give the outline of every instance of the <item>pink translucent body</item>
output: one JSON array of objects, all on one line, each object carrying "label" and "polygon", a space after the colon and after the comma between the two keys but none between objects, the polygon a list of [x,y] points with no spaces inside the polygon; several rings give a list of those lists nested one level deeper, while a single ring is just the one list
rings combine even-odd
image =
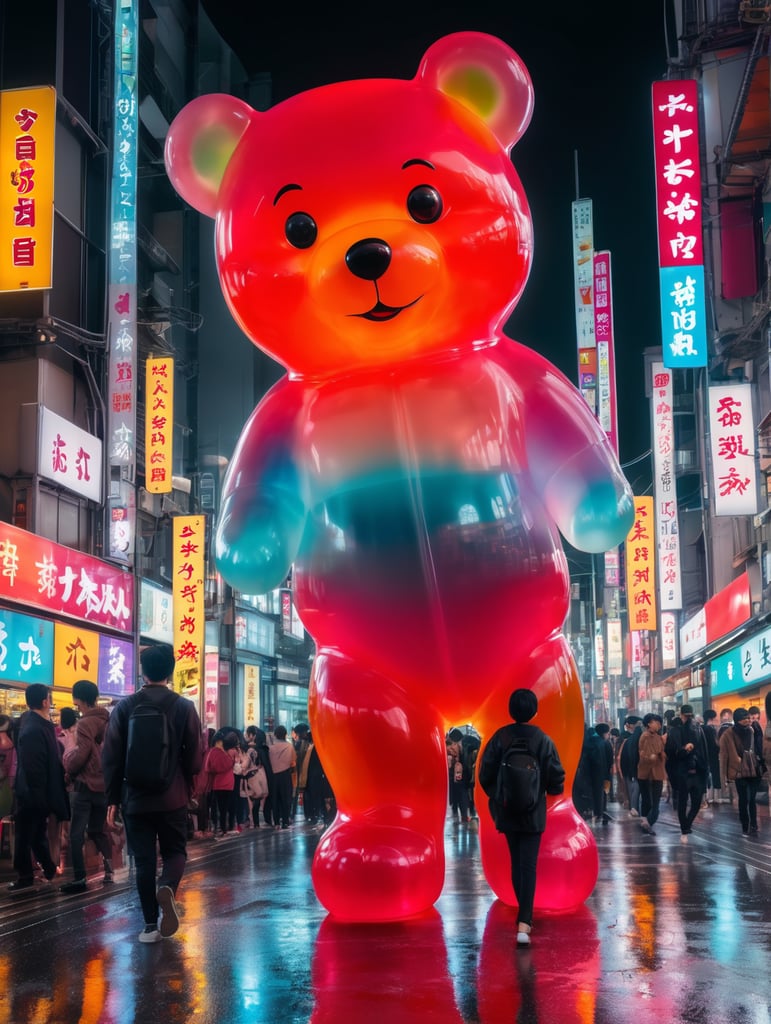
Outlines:
[{"label": "pink translucent body", "polygon": [[[289,370],[248,421],[226,476],[216,536],[217,565],[229,583],[249,594],[280,585],[292,565],[298,610],[318,646],[309,699],[313,737],[337,799],[339,817],[319,842],[312,874],[318,898],[340,920],[379,922],[417,915],[435,903],[443,885],[447,774],[444,734],[448,724],[471,721],[485,737],[508,720],[508,696],[515,686],[532,686],[541,701],[536,722],[552,736],[566,767],[569,795],[583,737],[582,697],[572,658],[560,631],[568,608],[568,576],[559,533],[584,550],[602,551],[622,541],[632,522],[632,497],[606,439],[577,390],[543,357],[503,336],[500,329],[526,282],[533,248],[529,210],[508,152],[531,116],[532,92],[525,70],[512,50],[490,37],[467,33],[442,39],[429,50],[414,81],[347,82],[300,95],[262,114],[228,97],[201,97],[178,116],[167,143],[168,173],[186,199],[217,218],[217,257],[225,297],[245,332]],[[598,874],[595,843],[566,796],[553,803],[543,844],[536,907],[556,911],[574,909],[590,894]],[[477,791],[483,863],[491,887],[505,902],[514,903],[506,845],[491,825],[483,794]],[[204,159],[207,136],[223,151]]]}]

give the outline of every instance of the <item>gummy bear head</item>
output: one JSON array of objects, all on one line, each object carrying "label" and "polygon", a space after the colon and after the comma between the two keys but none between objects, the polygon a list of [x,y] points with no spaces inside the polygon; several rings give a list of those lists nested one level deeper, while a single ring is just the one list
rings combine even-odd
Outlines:
[{"label": "gummy bear head", "polygon": [[508,316],[525,285],[531,264],[532,228],[528,205],[508,152],[529,123],[534,99],[530,79],[518,56],[499,39],[479,33],[457,33],[430,46],[414,80],[353,80],[304,92],[260,113],[234,97],[217,94],[194,99],[173,121],[166,143],[166,164],[173,186],[194,208],[216,218],[216,256],[223,291],[234,317],[252,340],[297,376],[318,377],[386,368],[404,361],[484,344]]}]

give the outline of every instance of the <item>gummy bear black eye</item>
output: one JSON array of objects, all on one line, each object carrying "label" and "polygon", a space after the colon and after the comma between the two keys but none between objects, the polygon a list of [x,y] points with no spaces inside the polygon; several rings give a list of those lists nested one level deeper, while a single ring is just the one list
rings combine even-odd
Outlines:
[{"label": "gummy bear black eye", "polygon": [[312,246],[316,240],[318,232],[316,223],[309,214],[302,212],[297,212],[288,217],[285,224],[285,235],[290,244],[299,249],[306,249]]},{"label": "gummy bear black eye", "polygon": [[415,187],[409,194],[407,201],[407,209],[411,217],[418,223],[427,224],[437,221],[442,214],[443,206],[440,194],[433,187],[424,184]]}]

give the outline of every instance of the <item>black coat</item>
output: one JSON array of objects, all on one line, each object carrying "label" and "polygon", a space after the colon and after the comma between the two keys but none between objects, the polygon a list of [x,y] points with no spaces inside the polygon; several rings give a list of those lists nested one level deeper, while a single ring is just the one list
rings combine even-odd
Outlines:
[{"label": "black coat", "polygon": [[720,788],[720,763],[718,737],[718,733],[717,729],[714,725],[704,724],[703,730],[707,748],[709,764],[709,769],[712,776],[712,784],[713,788]]},{"label": "black coat", "polygon": [[[479,773],[479,784],[489,798],[490,813],[498,831],[536,833],[544,832],[546,825],[546,794],[555,795],[561,794],[564,788],[565,772],[553,742],[539,727],[528,724],[514,723],[497,730],[486,745],[481,758]],[[505,752],[515,739],[526,739],[529,750],[539,763],[541,780],[541,797],[535,810],[512,818],[503,818],[498,805],[494,798],[499,766]]]},{"label": "black coat", "polygon": [[622,774],[625,778],[636,778],[639,761],[639,742],[643,729],[642,725],[638,723],[633,731],[628,737],[622,746],[619,761]]},{"label": "black coat", "polygon": [[[705,781],[709,768],[709,758],[707,744],[702,727],[691,719],[681,722],[680,726],[672,729],[667,733],[666,746],[665,750],[667,758],[671,763],[671,769],[676,778],[683,778],[692,772],[697,772]],[[689,744],[693,744],[693,750],[687,752],[684,748]]]},{"label": "black coat", "polygon": [[17,769],[15,789],[18,810],[22,815],[25,811],[43,815],[53,815],[60,821],[70,820],[70,808],[60,750],[53,724],[42,716],[31,710],[22,716],[17,743]]}]

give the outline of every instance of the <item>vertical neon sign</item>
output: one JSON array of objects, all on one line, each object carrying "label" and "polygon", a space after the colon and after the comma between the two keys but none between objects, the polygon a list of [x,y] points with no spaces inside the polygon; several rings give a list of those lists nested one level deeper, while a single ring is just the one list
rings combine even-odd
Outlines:
[{"label": "vertical neon sign", "polygon": [[[138,80],[138,0],[118,0],[115,7],[114,60],[114,96],[116,109],[113,132],[113,160],[110,203],[111,217],[108,300],[108,318],[110,343],[108,393],[108,453],[111,482],[110,496],[111,506],[110,556],[129,562],[133,560],[135,516],[133,486],[136,464],[136,372],[137,368],[136,281],[136,225],[138,114],[137,94]],[[120,532],[112,528],[113,523],[121,523]]]},{"label": "vertical neon sign", "polygon": [[653,84],[652,94],[662,332],[663,363],[667,368],[707,366],[707,345],[701,198],[701,179],[697,84],[694,80],[659,81]]}]

